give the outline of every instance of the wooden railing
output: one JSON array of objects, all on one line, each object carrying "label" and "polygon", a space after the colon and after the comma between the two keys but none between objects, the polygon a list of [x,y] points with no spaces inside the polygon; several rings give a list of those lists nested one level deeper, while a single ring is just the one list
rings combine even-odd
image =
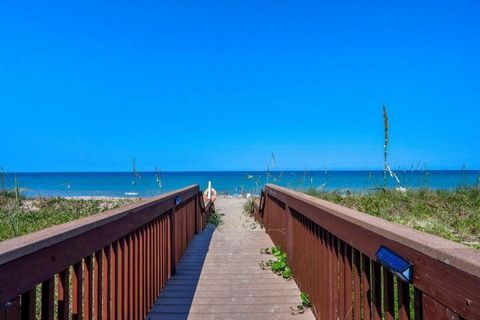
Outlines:
[{"label": "wooden railing", "polygon": [[143,319],[161,291],[167,279],[175,273],[176,265],[193,236],[204,228],[207,217],[205,213],[213,207],[211,203],[204,204],[198,185],[186,188],[138,203],[61,225],[55,226],[35,233],[0,243],[0,319],[65,319]]},{"label": "wooden railing", "polygon": [[[438,237],[427,234],[297,192],[273,185],[266,185],[261,201],[255,204],[255,215],[275,244],[282,247],[287,253],[287,259],[294,272],[294,278],[301,290],[310,295],[314,311],[318,319],[480,319],[480,252]],[[413,279],[411,284],[401,281],[391,272],[377,261],[375,254],[381,245],[386,247],[413,264]]]}]

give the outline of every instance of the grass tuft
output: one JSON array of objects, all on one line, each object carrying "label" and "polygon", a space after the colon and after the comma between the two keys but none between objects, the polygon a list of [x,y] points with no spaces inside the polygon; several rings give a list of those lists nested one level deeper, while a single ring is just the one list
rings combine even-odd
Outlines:
[{"label": "grass tuft", "polygon": [[222,225],[222,215],[216,210],[208,214],[207,222],[216,226],[217,228],[221,223]]},{"label": "grass tuft", "polygon": [[55,225],[61,224],[122,206],[133,202],[135,199],[122,199],[88,200],[57,198],[25,198],[20,194],[17,201],[17,196],[15,191],[0,191],[0,241],[34,232]]},{"label": "grass tuft", "polygon": [[306,193],[319,198],[345,206],[389,221],[401,224],[469,246],[473,248],[480,248],[480,188],[471,188],[463,187],[455,190],[432,190],[428,189],[410,190],[405,192],[387,189],[368,193],[347,193],[321,191],[310,189]]}]

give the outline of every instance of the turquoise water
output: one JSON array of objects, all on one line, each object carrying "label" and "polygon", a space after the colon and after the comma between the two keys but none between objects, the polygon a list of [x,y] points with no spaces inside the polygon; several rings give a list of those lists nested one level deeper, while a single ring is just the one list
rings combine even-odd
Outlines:
[{"label": "turquoise water", "polygon": [[[343,190],[348,189],[358,191],[369,190],[383,185],[383,171],[311,171],[307,172],[297,171],[273,172],[236,172],[162,172],[161,177],[161,188],[154,172],[141,172],[135,178],[132,173],[107,172],[85,173],[17,173],[18,184],[26,196],[96,196],[119,197],[148,197],[193,184],[198,184],[205,189],[209,180],[219,193],[227,193],[231,195],[238,195],[242,192],[256,194],[265,183],[273,183],[292,188],[300,189],[311,188],[322,188],[328,190]],[[459,170],[455,171],[396,171],[400,185],[392,177],[388,179],[390,187],[420,188],[425,187],[436,189],[451,189],[463,185],[477,185],[480,174],[479,170]],[[7,174],[5,178],[7,188],[13,188],[14,182],[14,174]]]}]

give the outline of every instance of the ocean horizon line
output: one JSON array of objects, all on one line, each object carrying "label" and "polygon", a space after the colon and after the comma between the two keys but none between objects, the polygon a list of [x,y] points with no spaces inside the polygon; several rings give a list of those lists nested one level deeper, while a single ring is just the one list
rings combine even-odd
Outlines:
[{"label": "ocean horizon line", "polygon": [[[291,172],[383,172],[383,169],[293,169],[271,170],[245,170],[240,170],[160,170],[159,173],[244,173],[264,173],[268,172],[272,173]],[[3,173],[8,175],[13,174],[100,174],[104,173],[109,174],[132,174],[134,171],[4,171]],[[428,169],[417,169],[397,168],[392,171],[425,172],[458,172],[456,171],[471,172],[480,171],[480,168],[470,169]],[[137,173],[157,173],[157,171],[143,170],[136,170]]]}]

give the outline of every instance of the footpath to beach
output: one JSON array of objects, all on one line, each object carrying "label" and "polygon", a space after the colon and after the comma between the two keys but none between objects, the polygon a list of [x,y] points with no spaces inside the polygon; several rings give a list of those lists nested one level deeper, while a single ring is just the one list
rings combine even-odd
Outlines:
[{"label": "footpath to beach", "polygon": [[210,225],[201,233],[195,236],[179,263],[176,273],[168,282],[149,314],[147,319],[315,319],[309,309],[303,314],[292,315],[292,311],[300,302],[300,291],[293,280],[288,281],[274,274],[269,270],[262,270],[258,263],[269,258],[260,253],[259,249],[274,246],[269,237],[253,220],[242,213],[245,200],[236,198],[218,198],[215,204],[216,209],[222,214],[222,224],[216,229]]}]

